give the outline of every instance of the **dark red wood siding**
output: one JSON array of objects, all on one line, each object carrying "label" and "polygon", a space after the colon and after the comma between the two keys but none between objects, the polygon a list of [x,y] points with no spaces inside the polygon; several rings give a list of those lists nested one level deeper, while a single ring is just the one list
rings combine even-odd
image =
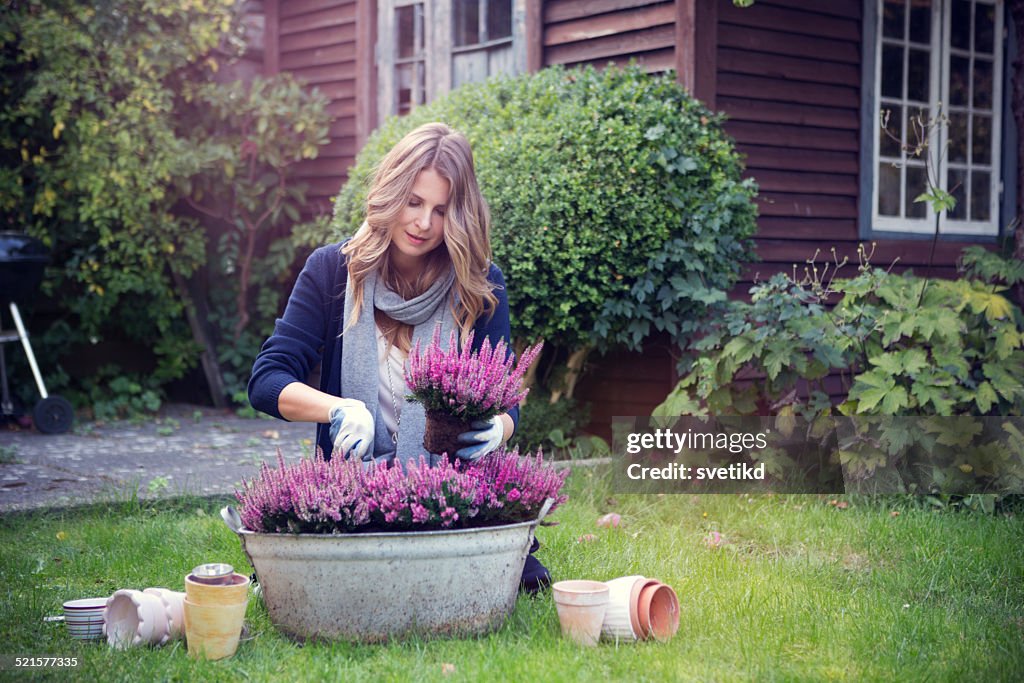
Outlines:
[{"label": "dark red wood siding", "polygon": [[648,71],[662,71],[675,67],[676,9],[674,1],[630,0],[553,0],[542,2],[541,44],[543,48],[541,62],[545,66],[559,64],[568,66],[587,64],[603,66],[610,60],[625,63],[633,57]]},{"label": "dark red wood siding", "polygon": [[[726,130],[735,138],[738,150],[746,155],[747,175],[756,179],[760,187],[757,250],[761,262],[747,266],[740,290],[745,291],[756,277],[765,278],[779,271],[792,272],[793,263],[800,267],[820,249],[819,262],[831,258],[830,248],[857,263],[860,158],[862,27],[862,3],[856,0],[821,2],[814,0],[759,0],[750,8],[736,8],[730,0],[717,0],[714,99],[716,108],[728,115]],[[919,272],[929,259],[925,242],[877,238],[872,263],[886,266],[898,259],[897,270],[912,266]],[[963,243],[943,242],[937,247],[932,275],[951,275]]]},{"label": "dark red wood siding", "polygon": [[[320,90],[330,101],[328,111],[333,119],[330,125],[330,143],[321,149],[316,159],[303,162],[299,167],[298,176],[309,185],[310,213],[330,212],[330,198],[336,195],[346,178],[347,170],[352,164],[356,153],[357,127],[357,71],[363,65],[357,50],[357,0],[277,0],[267,18],[271,22],[276,9],[276,61],[281,70],[290,72]],[[372,54],[364,57],[372,61]]]},{"label": "dark red wood siding", "polygon": [[[761,187],[756,247],[761,262],[746,265],[743,280],[732,294],[741,297],[755,279],[800,268],[819,250],[819,261],[831,258],[831,248],[856,263],[859,200],[862,34],[862,0],[757,0],[752,7],[740,9],[729,0],[527,0],[528,61],[531,69],[552,65],[625,63],[635,57],[648,72],[677,68],[683,81],[712,108],[727,113],[726,129],[746,158],[747,172]],[[322,202],[339,190],[360,141],[372,125],[374,2],[370,0],[267,0],[278,14],[277,57],[268,45],[268,61],[278,59],[281,67],[308,79],[332,97],[332,143],[319,159],[303,166],[303,173]],[[592,402],[592,432],[607,434],[611,416],[645,414],[667,394],[677,378],[668,339],[651,341],[644,354],[592,355],[576,393],[579,398]],[[873,262],[884,266],[898,259],[896,270],[913,266],[919,273],[928,259],[927,242],[875,238]],[[940,242],[931,274],[950,276],[963,243]]]}]

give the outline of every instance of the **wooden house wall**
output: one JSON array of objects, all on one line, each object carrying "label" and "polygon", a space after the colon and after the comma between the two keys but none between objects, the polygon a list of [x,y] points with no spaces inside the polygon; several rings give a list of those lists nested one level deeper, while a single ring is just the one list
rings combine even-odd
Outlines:
[{"label": "wooden house wall", "polygon": [[[753,281],[801,266],[819,250],[819,262],[831,257],[830,246],[856,263],[858,224],[862,34],[862,3],[857,0],[759,0],[750,8],[737,8],[728,0],[526,0],[528,65],[533,69],[556,64],[605,66],[610,60],[623,65],[633,57],[651,72],[677,68],[683,81],[713,109],[727,113],[726,129],[746,159],[747,174],[760,184],[758,232],[755,242],[760,261],[746,266],[734,296],[743,296]],[[302,174],[321,203],[337,192],[373,117],[373,0],[268,0],[268,60],[311,81],[331,97],[332,142],[319,159],[303,164]],[[644,414],[664,398],[677,379],[670,339],[653,339],[642,354],[617,353],[591,357],[576,396],[592,403],[590,431],[607,435],[611,416]],[[886,266],[898,258],[897,270],[912,266],[919,272],[928,259],[928,242],[877,238],[872,263]],[[940,242],[931,275],[950,276],[963,243]],[[829,378],[830,393],[843,392],[837,378]],[[272,36],[273,11],[280,36]],[[279,57],[272,54],[275,39],[280,48]]]},{"label": "wooden house wall", "polygon": [[647,71],[663,71],[673,67],[675,61],[676,3],[672,1],[640,0],[550,0],[541,3],[542,26],[541,30],[542,66],[559,64],[569,66],[589,64],[603,65],[612,60],[624,63],[634,57]]},{"label": "wooden house wall", "polygon": [[266,3],[269,53],[272,35],[277,54],[267,54],[268,71],[288,71],[319,89],[329,100],[328,111],[332,118],[329,133],[330,143],[322,148],[316,159],[304,161],[299,165],[297,176],[308,185],[309,210],[312,214],[331,211],[330,198],[337,194],[357,153],[357,75],[361,60],[357,48],[359,3],[355,0],[272,0]]},{"label": "wooden house wall", "polygon": [[[713,88],[714,107],[728,115],[726,130],[735,140],[739,151],[746,156],[747,176],[755,178],[760,188],[758,232],[755,245],[761,262],[748,265],[739,290],[746,291],[755,277],[766,278],[779,271],[792,272],[793,263],[801,266],[819,250],[818,263],[831,259],[830,247],[835,246],[839,255],[857,264],[857,245],[862,242],[858,227],[861,116],[862,2],[819,2],[815,0],[759,0],[750,8],[736,8],[730,0],[717,0],[717,22]],[[896,271],[912,266],[919,273],[928,261],[927,242],[876,237],[872,263],[887,266],[896,261]],[[966,243],[943,241],[938,246],[930,275],[953,276],[957,256]]]}]

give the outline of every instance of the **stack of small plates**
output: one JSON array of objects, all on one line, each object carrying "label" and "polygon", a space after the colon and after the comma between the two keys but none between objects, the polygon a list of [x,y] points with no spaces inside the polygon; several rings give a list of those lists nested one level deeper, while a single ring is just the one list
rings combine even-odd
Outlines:
[{"label": "stack of small plates", "polygon": [[63,605],[65,622],[72,637],[84,640],[99,639],[103,637],[103,629],[107,599],[108,598],[90,598],[67,601]]}]

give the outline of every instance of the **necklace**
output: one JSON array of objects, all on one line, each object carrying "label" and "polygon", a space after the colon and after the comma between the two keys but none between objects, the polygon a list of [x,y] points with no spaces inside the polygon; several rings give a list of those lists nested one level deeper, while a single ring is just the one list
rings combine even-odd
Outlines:
[{"label": "necklace", "polygon": [[395,432],[392,436],[393,443],[397,445],[398,437],[398,428],[400,427],[401,415],[399,412],[395,392],[393,386],[390,357],[390,352],[385,359],[390,392],[392,398],[393,406],[396,418],[396,428]]}]

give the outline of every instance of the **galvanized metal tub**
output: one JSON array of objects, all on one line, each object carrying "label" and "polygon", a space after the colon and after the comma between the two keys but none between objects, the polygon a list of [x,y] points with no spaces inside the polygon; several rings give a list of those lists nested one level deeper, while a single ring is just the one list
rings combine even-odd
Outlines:
[{"label": "galvanized metal tub", "polygon": [[271,621],[286,635],[296,640],[319,639],[376,642],[413,635],[438,636],[482,634],[497,629],[514,607],[522,571],[535,528],[551,506],[548,502],[534,521],[492,527],[443,531],[344,534],[266,534],[243,529],[236,511],[227,507],[221,512],[229,527],[240,536],[243,548],[255,569]]}]

